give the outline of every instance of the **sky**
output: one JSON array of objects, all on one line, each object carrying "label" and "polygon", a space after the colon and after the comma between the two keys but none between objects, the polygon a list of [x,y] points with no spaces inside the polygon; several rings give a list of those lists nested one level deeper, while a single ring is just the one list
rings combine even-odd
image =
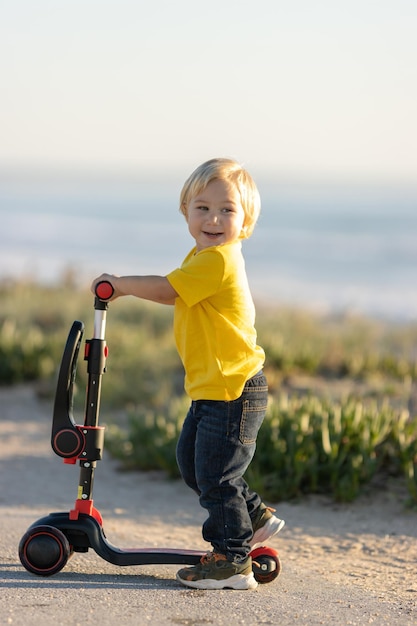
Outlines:
[{"label": "sky", "polygon": [[417,0],[195,0],[0,0],[0,168],[47,168],[108,171],[189,172],[202,161],[215,156],[230,156],[244,163],[252,173],[265,173],[285,178],[303,176],[310,179],[390,181],[404,183],[417,183]]}]

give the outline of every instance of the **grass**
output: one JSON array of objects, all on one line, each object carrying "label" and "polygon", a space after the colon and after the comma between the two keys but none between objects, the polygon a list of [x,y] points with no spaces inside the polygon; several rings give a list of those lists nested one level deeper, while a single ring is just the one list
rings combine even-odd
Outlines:
[{"label": "grass", "polygon": [[[277,308],[258,310],[257,326],[260,344],[265,348],[267,360],[265,369],[270,386],[270,407],[259,436],[257,453],[248,474],[252,485],[270,500],[290,499],[309,493],[325,493],[340,501],[352,501],[365,489],[392,476],[401,477],[407,486],[411,504],[417,507],[417,324],[399,324],[351,316],[317,316],[305,311]],[[170,477],[178,475],[175,459],[175,445],[188,404],[183,392],[183,372],[174,344],[172,329],[172,308],[126,298],[110,304],[106,337],[110,352],[102,391],[102,412],[107,425],[106,446],[129,469],[164,469]],[[9,385],[34,380],[43,393],[53,395],[57,372],[68,331],[74,319],[83,320],[86,326],[85,338],[91,337],[94,315],[92,294],[77,288],[69,272],[60,286],[46,286],[27,281],[0,283],[0,384]],[[76,415],[82,413],[86,380],[85,368],[80,358],[77,375]]]}]

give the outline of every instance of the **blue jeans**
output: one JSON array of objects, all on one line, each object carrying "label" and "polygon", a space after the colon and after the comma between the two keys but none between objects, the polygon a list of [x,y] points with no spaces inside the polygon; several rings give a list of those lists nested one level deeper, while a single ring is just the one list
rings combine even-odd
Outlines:
[{"label": "blue jeans", "polygon": [[193,401],[184,422],[177,446],[177,460],[180,471],[185,483],[199,495],[200,503],[208,512],[208,517],[203,526],[203,538],[212,545],[214,551],[226,555],[229,560],[240,561],[246,558],[250,550],[249,542],[253,533],[251,519],[261,503],[261,497],[255,492],[250,490],[243,476],[255,453],[257,435],[266,413],[268,393],[267,381],[262,371],[247,381],[241,396],[233,401],[211,401],[203,400]]}]

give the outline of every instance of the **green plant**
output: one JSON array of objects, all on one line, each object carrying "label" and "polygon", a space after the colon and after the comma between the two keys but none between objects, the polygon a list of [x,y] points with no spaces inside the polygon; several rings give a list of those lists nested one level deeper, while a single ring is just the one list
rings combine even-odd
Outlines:
[{"label": "green plant", "polygon": [[139,410],[129,414],[128,419],[127,430],[113,424],[108,427],[108,435],[106,439],[106,447],[114,457],[122,461],[122,465],[127,469],[152,470],[163,470],[170,477],[179,477],[179,472],[176,461],[176,443],[181,429],[181,425],[188,408],[188,400],[181,398],[173,401],[168,412],[147,410]]},{"label": "green plant", "polygon": [[[248,473],[252,486],[272,500],[287,499],[309,493],[326,493],[339,500],[351,500],[380,473],[405,475],[411,503],[417,504],[416,436],[417,324],[397,324],[346,316],[317,316],[305,311],[277,308],[258,311],[257,323],[259,342],[266,350],[266,368],[271,394],[270,410],[259,435],[257,453]],[[106,336],[110,353],[103,382],[102,415],[108,422],[107,448],[129,468],[164,469],[169,475],[176,476],[175,443],[186,408],[183,396],[183,370],[175,349],[172,327],[173,309],[127,297],[110,304]],[[28,281],[0,282],[2,305],[0,315],[0,384],[7,385],[29,381],[43,380],[42,390],[53,389],[67,335],[74,319],[85,321],[85,338],[91,337],[93,322],[93,298],[88,289],[79,289],[69,273],[58,286],[45,286]],[[79,414],[85,400],[86,371],[81,357],[78,364],[75,404]],[[113,426],[112,411],[129,416],[124,428]]]},{"label": "green plant", "polygon": [[405,475],[410,499],[410,505],[417,507],[417,418],[411,419],[407,411],[402,411],[394,427],[392,434],[392,439],[395,450],[395,458],[398,459],[401,469]]},{"label": "green plant", "polygon": [[[291,398],[283,396],[272,403],[258,437],[257,452],[247,474],[250,484],[266,498],[272,501],[288,500],[310,493],[328,494],[336,501],[346,502],[354,500],[365,485],[369,485],[378,472],[396,464],[399,447],[401,471],[407,475],[410,497],[415,499],[415,471],[417,418],[408,422],[404,431],[403,415],[388,407],[378,407],[375,403],[365,404],[353,398],[340,404],[313,398]],[[185,398],[171,404],[169,411],[140,411],[130,415],[126,429],[110,426],[109,450],[129,469],[164,469],[170,477],[178,477],[175,455],[176,443],[187,407]]]},{"label": "green plant", "polygon": [[19,329],[13,320],[10,319],[3,321],[0,327],[0,381],[4,384],[12,384],[19,383],[24,381],[37,380],[51,375],[54,370],[54,366],[51,349],[44,343],[42,334],[35,328],[31,328],[29,332],[25,332]]},{"label": "green plant", "polygon": [[307,493],[325,493],[340,501],[350,501],[357,497],[362,486],[369,483],[385,461],[384,444],[396,422],[396,415],[393,410],[373,404],[366,405],[358,400],[348,399],[340,404],[315,398],[289,398],[284,396],[272,404],[259,436],[257,454],[250,469],[250,477],[256,474],[258,486],[263,475],[263,490],[271,500],[287,499]]}]

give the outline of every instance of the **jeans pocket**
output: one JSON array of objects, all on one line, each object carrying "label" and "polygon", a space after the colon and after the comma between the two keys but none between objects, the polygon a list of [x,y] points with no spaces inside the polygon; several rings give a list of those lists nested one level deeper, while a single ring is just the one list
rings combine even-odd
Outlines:
[{"label": "jeans pocket", "polygon": [[240,422],[239,439],[243,445],[250,445],[255,443],[257,438],[258,432],[262,424],[267,408],[267,400],[259,399],[258,401],[248,400],[243,400],[241,420]]}]

